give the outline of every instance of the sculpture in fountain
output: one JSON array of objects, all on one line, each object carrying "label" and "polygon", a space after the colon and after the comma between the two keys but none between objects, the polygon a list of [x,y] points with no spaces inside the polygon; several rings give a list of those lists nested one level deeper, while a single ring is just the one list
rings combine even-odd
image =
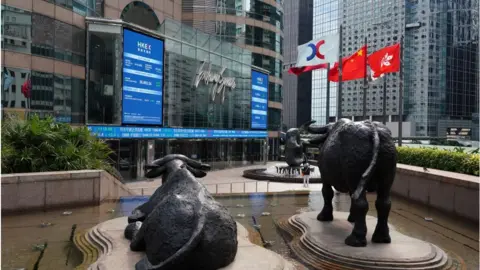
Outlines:
[{"label": "sculpture in fountain", "polygon": [[145,166],[149,170],[146,174],[147,179],[162,176],[163,183],[146,203],[136,208],[128,219],[129,223],[126,228],[124,234],[127,239],[131,240],[130,247],[132,251],[145,251],[146,256],[136,264],[136,270],[145,269],[218,269],[226,266],[234,261],[237,251],[237,224],[226,208],[214,200],[203,184],[194,177],[204,177],[209,166],[190,159],[182,155],[168,155]]},{"label": "sculpture in fountain", "polygon": [[351,206],[348,221],[354,222],[353,232],[344,240],[347,245],[357,247],[366,246],[366,235],[367,231],[366,222],[366,215],[369,207],[366,197],[366,191],[377,191],[377,198],[375,204],[378,215],[378,221],[372,237],[372,242],[379,243],[391,243],[388,225],[388,218],[391,206],[390,197],[390,191],[395,177],[397,157],[395,145],[392,139],[390,130],[381,123],[368,121],[354,122],[347,119],[340,119],[339,121],[323,126],[311,126],[314,121],[308,124],[307,130],[311,133],[319,135],[309,141],[309,145],[318,145],[320,152],[318,162],[323,181],[322,193],[324,200],[324,207],[317,217],[318,221],[333,221],[333,210],[332,201],[334,193],[332,187],[340,192],[351,193]]},{"label": "sculpture in fountain", "polygon": [[285,160],[288,166],[277,167],[277,173],[284,173],[288,172],[290,175],[293,172],[300,174],[301,165],[307,161],[307,159],[305,154],[306,150],[305,145],[300,136],[300,129],[296,128],[290,128],[286,133],[285,138],[283,142],[285,145]]}]

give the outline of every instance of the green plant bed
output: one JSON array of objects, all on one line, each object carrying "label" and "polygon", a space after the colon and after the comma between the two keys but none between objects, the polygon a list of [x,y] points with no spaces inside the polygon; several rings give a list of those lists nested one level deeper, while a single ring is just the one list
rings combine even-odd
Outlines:
[{"label": "green plant bed", "polygon": [[1,166],[3,174],[14,173],[21,173],[94,169],[105,170],[118,178],[118,174],[109,161],[109,155],[112,153],[108,145],[91,134],[87,127],[82,127],[74,128],[66,123],[57,123],[51,118],[41,119],[36,115],[27,120],[9,119],[5,119],[2,124]]},{"label": "green plant bed", "polygon": [[452,150],[448,150],[432,148],[421,148],[397,147],[398,159],[398,163],[410,165],[430,168],[466,174],[478,176],[479,174],[479,169],[480,155],[477,153],[468,153],[461,150],[461,148]]}]

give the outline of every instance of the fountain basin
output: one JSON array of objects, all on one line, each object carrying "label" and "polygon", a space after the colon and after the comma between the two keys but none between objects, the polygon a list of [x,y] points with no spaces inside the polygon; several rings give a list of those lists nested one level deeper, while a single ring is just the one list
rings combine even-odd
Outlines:
[{"label": "fountain basin", "polygon": [[[287,163],[278,163],[274,165],[267,168],[254,169],[244,170],[243,173],[243,177],[250,179],[276,182],[299,183],[303,183],[303,178],[301,174],[297,174],[281,173],[277,172],[277,168],[288,167]],[[314,170],[310,174],[310,183],[322,183],[321,181],[320,172],[318,167],[313,165],[309,166]]]},{"label": "fountain basin", "polygon": [[[142,252],[136,252],[130,251],[130,241],[124,238],[123,233],[126,225],[128,224],[127,217],[119,217],[121,218],[112,219],[99,224],[88,231],[85,236],[86,241],[84,241],[85,245],[76,246],[82,250],[87,250],[82,253],[88,254],[88,250],[98,250],[97,254],[99,254],[95,262],[88,267],[88,269],[108,270],[113,269],[135,269],[135,264],[146,255]],[[238,250],[234,262],[221,269],[228,270],[241,270],[245,269],[260,270],[266,269],[293,270],[295,269],[294,265],[275,252],[268,250],[250,242],[248,230],[237,222]]]}]

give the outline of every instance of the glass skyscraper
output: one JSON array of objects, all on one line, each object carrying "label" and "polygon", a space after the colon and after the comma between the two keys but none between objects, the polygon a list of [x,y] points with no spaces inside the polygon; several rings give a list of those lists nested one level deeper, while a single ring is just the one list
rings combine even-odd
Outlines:
[{"label": "glass skyscraper", "polygon": [[[330,0],[326,1],[314,0],[313,15],[313,39],[316,39],[326,35],[337,33],[339,29],[339,10],[340,0]],[[325,124],[326,120],[326,108],[327,70],[317,70],[312,72],[312,98],[311,109],[312,119],[316,120],[318,124]],[[330,83],[330,110],[329,114],[331,117],[335,117],[337,108],[337,83]]]},{"label": "glass skyscraper", "polygon": [[[341,24],[343,30],[342,55],[347,56],[353,53],[363,45],[366,36],[369,53],[398,42],[404,37],[404,108],[403,121],[412,123],[411,136],[445,136],[447,128],[463,128],[470,131],[469,137],[478,138],[472,130],[478,130],[478,121],[473,121],[478,114],[479,64],[478,38],[479,4],[478,0],[467,1],[459,0],[426,1],[416,0],[400,0],[382,1],[378,0],[360,1],[345,0],[327,1],[315,0],[314,5],[314,21],[313,34],[314,38],[337,32]],[[356,80],[349,82],[344,82],[342,88],[342,116],[358,120],[363,119],[363,80]],[[312,117],[320,123],[325,123],[326,89],[326,70],[313,72],[312,87]],[[367,118],[378,121],[382,120],[383,95],[382,78],[368,85],[367,96]],[[387,74],[387,113],[389,121],[395,122],[399,121],[398,108],[398,94],[401,88],[399,73]],[[337,83],[331,83],[330,117],[336,115],[336,99]],[[417,23],[421,26],[417,28],[405,27],[412,23]]]}]

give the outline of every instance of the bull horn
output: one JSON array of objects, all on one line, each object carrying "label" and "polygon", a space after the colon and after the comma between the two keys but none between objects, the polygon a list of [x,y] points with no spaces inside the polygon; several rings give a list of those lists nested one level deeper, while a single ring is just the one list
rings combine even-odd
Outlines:
[{"label": "bull horn", "polygon": [[331,123],[326,125],[320,126],[309,126],[307,130],[308,130],[308,132],[315,134],[323,134],[328,133],[331,128],[333,125],[333,123]]},{"label": "bull horn", "polygon": [[303,130],[307,131],[310,126],[311,125],[317,122],[315,120],[311,120],[306,122],[300,126],[300,129]]},{"label": "bull horn", "polygon": [[153,166],[151,167],[155,168],[155,166],[162,166],[167,163],[173,160],[180,160],[186,163],[193,168],[204,170],[209,170],[210,166],[199,162],[180,154],[171,154],[158,159],[153,161],[152,164],[148,165],[149,166]]}]

